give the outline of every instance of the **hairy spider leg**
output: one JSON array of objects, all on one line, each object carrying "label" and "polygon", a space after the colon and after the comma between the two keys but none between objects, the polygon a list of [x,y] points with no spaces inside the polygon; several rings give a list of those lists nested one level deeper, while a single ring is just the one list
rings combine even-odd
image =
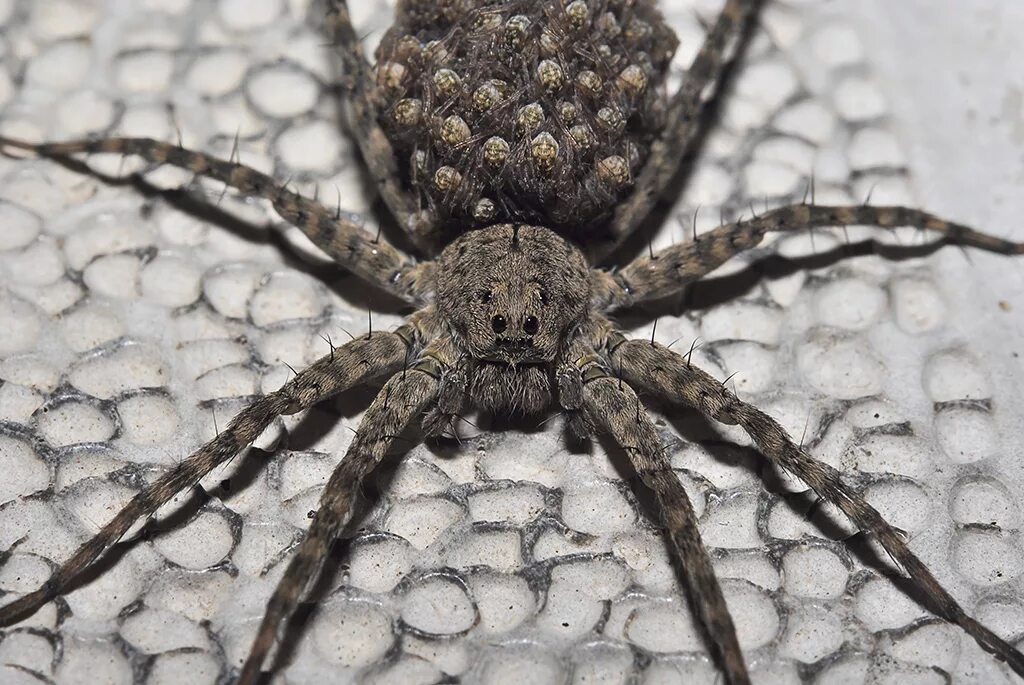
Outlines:
[{"label": "hairy spider leg", "polygon": [[901,535],[857,492],[844,483],[838,470],[812,457],[793,441],[777,421],[755,407],[739,399],[720,382],[679,355],[658,344],[645,340],[629,340],[620,332],[611,329],[604,342],[604,351],[629,382],[669,401],[682,404],[696,410],[709,419],[743,428],[767,459],[804,482],[822,499],[837,506],[859,529],[873,536],[923,593],[927,604],[940,616],[959,626],[979,643],[981,647],[1003,660],[1019,675],[1024,676],[1024,654],[967,614],[908,546]]},{"label": "hairy spider leg", "polygon": [[592,421],[605,430],[625,452],[640,479],[654,494],[683,578],[691,606],[719,655],[727,682],[731,685],[748,685],[750,680],[733,622],[707,550],[700,536],[697,518],[688,496],[665,455],[664,447],[651,420],[640,407],[638,398],[631,387],[610,374],[599,362],[591,361],[582,369],[584,405]]},{"label": "hairy spider leg", "polygon": [[728,60],[730,46],[736,43],[756,16],[763,0],[727,0],[707,35],[698,53],[684,75],[682,84],[670,100],[666,114],[666,125],[662,134],[651,146],[646,163],[637,175],[633,191],[616,209],[610,223],[611,240],[595,257],[595,263],[610,252],[623,240],[628,237],[649,214],[688,153],[702,130],[702,114],[708,101],[704,95],[709,86],[719,88]]},{"label": "hairy spider leg", "polygon": [[325,33],[341,60],[346,76],[345,85],[354,137],[366,165],[385,204],[409,237],[428,254],[432,245],[425,239],[436,232],[436,219],[429,210],[421,209],[415,196],[404,189],[394,149],[378,122],[380,114],[380,101],[375,101],[376,71],[367,60],[360,40],[352,24],[346,0],[329,0],[325,22]]},{"label": "hairy spider leg", "polygon": [[306,591],[316,579],[329,556],[330,547],[352,516],[352,506],[362,480],[378,465],[395,439],[437,396],[443,371],[451,362],[451,341],[446,339],[428,345],[419,361],[404,373],[397,373],[391,377],[366,411],[355,437],[343,459],[332,474],[321,496],[319,507],[303,540],[271,597],[238,681],[238,685],[251,685],[256,682],[266,656],[274,644],[280,626],[294,612]]},{"label": "hairy spider leg", "polygon": [[724,225],[699,236],[693,241],[674,245],[649,256],[641,256],[614,274],[604,271],[595,271],[593,297],[596,308],[607,311],[671,295],[686,285],[701,278],[733,257],[758,245],[768,232],[795,232],[828,226],[869,225],[891,230],[903,227],[911,227],[934,232],[950,243],[1006,255],[1024,255],[1024,243],[1009,241],[936,216],[921,210],[898,206],[830,206],[797,204],[775,209],[750,219]]},{"label": "hairy spider leg", "polygon": [[77,154],[94,154],[105,153],[138,156],[151,163],[172,165],[221,182],[247,195],[268,199],[282,218],[298,228],[315,244],[337,262],[359,276],[410,303],[421,303],[424,286],[423,281],[432,267],[431,263],[416,264],[405,254],[384,240],[370,236],[363,228],[351,219],[289,189],[269,176],[245,165],[149,138],[125,138],[121,137],[36,144],[0,136],[0,146],[26,150],[43,157],[59,160]]},{"label": "hairy spider leg", "polygon": [[180,492],[196,484],[214,468],[232,458],[259,436],[277,416],[297,412],[342,391],[378,376],[401,370],[410,348],[422,337],[415,318],[394,332],[377,332],[371,337],[359,338],[333,350],[296,375],[278,390],[258,398],[243,410],[213,439],[137,494],[92,538],[85,543],[39,588],[0,608],[0,626],[9,625],[25,617],[65,590],[71,581],[123,536],[138,520],[152,516],[159,508]]}]

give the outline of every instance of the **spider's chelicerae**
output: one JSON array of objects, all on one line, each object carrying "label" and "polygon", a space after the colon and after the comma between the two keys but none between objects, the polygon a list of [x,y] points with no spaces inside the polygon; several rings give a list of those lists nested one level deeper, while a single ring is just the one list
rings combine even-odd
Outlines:
[{"label": "spider's chelicerae", "polygon": [[76,154],[114,153],[181,168],[266,201],[340,265],[406,303],[412,311],[398,329],[372,331],[339,346],[328,340],[329,352],[274,391],[257,398],[205,445],[142,489],[41,586],[0,607],[0,626],[14,625],[66,590],[136,524],[242,451],[279,416],[299,412],[368,380],[387,379],[365,414],[344,458],[328,480],[306,536],[295,548],[264,615],[237,682],[255,682],[284,626],[319,576],[333,544],[349,521],[362,482],[406,430],[420,428],[427,439],[449,434],[469,411],[534,418],[560,412],[573,439],[600,436],[616,444],[653,498],[689,600],[727,683],[749,683],[748,667],[709,554],[698,531],[697,514],[637,393],[743,430],[764,458],[802,482],[884,549],[908,578],[913,592],[933,613],[957,625],[1024,677],[1024,655],[966,613],[910,549],[906,540],[836,468],[815,459],[769,415],[737,396],[728,384],[699,368],[692,348],[677,351],[647,339],[629,339],[614,318],[635,306],[672,296],[737,255],[756,247],[769,235],[848,225],[921,228],[955,244],[1011,255],[1024,253],[1024,247],[905,206],[824,206],[810,194],[803,202],[773,209],[754,207],[743,217],[612,269],[595,266],[647,219],[685,159],[695,152],[731,56],[758,14],[756,0],[726,1],[676,91],[663,82],[678,41],[649,0],[403,0],[370,65],[343,0],[328,1],[325,30],[342,59],[350,125],[385,204],[415,250],[430,258],[418,261],[346,214],[234,159],[224,159],[149,138],[113,138],[36,144],[0,137],[1,146],[67,162]]}]

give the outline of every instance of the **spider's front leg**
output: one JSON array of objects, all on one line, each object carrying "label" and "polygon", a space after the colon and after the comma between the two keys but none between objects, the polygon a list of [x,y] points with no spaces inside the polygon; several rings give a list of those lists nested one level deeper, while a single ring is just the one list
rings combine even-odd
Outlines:
[{"label": "spider's front leg", "polygon": [[794,442],[777,421],[755,407],[740,400],[717,380],[679,355],[658,344],[645,340],[628,340],[620,332],[612,331],[605,340],[604,349],[609,359],[627,381],[669,401],[681,403],[716,421],[740,426],[752,438],[760,452],[772,462],[803,481],[822,499],[836,506],[857,526],[874,537],[922,593],[929,607],[943,618],[960,626],[986,650],[1007,662],[1018,675],[1024,676],[1024,655],[968,614],[910,549],[900,534],[856,491],[843,482],[840,472],[831,466],[813,458]]},{"label": "spider's front leg", "polygon": [[696,515],[684,488],[672,469],[656,430],[632,389],[613,376],[592,357],[582,360],[583,393],[584,407],[593,422],[610,433],[616,443],[622,447],[640,478],[654,493],[673,548],[676,554],[693,610],[706,630],[718,653],[727,681],[731,685],[742,685],[750,682],[734,625],[712,565],[711,559],[701,539]]},{"label": "spider's front leg", "polygon": [[250,685],[256,681],[266,656],[273,645],[279,628],[296,609],[304,593],[316,579],[329,554],[330,547],[352,516],[352,505],[362,481],[381,461],[395,438],[436,399],[444,370],[456,359],[450,340],[444,339],[432,343],[413,367],[392,376],[368,408],[345,456],[328,481],[306,537],[300,545],[268,603],[267,608],[238,681],[239,685]]},{"label": "spider's front leg", "polygon": [[409,352],[432,328],[429,312],[413,315],[411,322],[392,332],[379,332],[352,341],[332,351],[298,374],[278,390],[261,397],[244,409],[213,439],[137,494],[92,538],[85,543],[39,588],[0,608],[0,626],[9,625],[25,617],[62,592],[86,568],[125,534],[138,520],[151,516],[178,493],[194,485],[217,466],[232,458],[261,434],[276,416],[297,412],[346,389],[385,373],[401,370]]},{"label": "spider's front leg", "polygon": [[775,209],[750,219],[727,224],[701,235],[691,242],[674,245],[649,256],[638,258],[615,274],[605,271],[593,271],[593,297],[595,306],[603,310],[615,309],[670,295],[706,275],[733,257],[758,245],[768,232],[796,232],[830,226],[869,225],[891,230],[903,227],[911,227],[934,232],[950,243],[1007,255],[1024,254],[1024,243],[1009,241],[939,217],[921,210],[898,206],[831,206],[800,204]]},{"label": "spider's front leg", "polygon": [[298,228],[315,244],[337,262],[359,276],[410,303],[420,303],[429,287],[431,263],[417,265],[406,255],[383,239],[372,237],[359,225],[340,213],[290,190],[271,177],[245,165],[149,138],[112,138],[36,144],[0,136],[0,148],[12,148],[29,151],[40,156],[60,160],[79,154],[101,154],[135,155],[153,164],[176,166],[223,183],[247,195],[269,200],[282,218]]}]

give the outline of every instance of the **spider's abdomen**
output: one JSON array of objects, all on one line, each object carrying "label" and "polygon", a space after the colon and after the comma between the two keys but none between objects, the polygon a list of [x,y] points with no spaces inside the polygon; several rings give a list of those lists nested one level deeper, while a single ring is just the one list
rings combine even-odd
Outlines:
[{"label": "spider's abdomen", "polygon": [[597,238],[612,208],[630,189],[633,175],[645,162],[650,144],[662,126],[664,103],[660,85],[678,41],[650,0],[407,0],[399,3],[395,23],[383,39],[377,53],[375,97],[381,121],[409,183],[439,220],[440,234],[420,237],[441,246],[467,230],[500,222],[522,221],[545,225],[578,242]]}]

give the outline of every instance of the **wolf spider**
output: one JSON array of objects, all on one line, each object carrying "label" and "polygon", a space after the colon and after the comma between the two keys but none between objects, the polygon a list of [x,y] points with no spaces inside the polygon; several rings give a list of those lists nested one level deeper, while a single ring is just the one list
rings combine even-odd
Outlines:
[{"label": "wolf spider", "polygon": [[279,632],[319,574],[333,544],[350,518],[361,481],[379,464],[398,435],[418,419],[426,436],[441,436],[466,409],[535,416],[559,409],[571,434],[583,439],[602,431],[621,447],[642,482],[652,491],[692,605],[728,683],[750,682],[734,627],[692,506],[634,389],[747,432],[764,458],[799,479],[879,543],[910,579],[935,613],[961,628],[1024,677],[1024,655],[965,612],[908,547],[904,538],[833,467],[814,459],[773,419],[678,353],[651,340],[630,339],[618,329],[610,313],[674,294],[771,234],[833,226],[872,225],[887,229],[909,226],[939,234],[949,242],[1009,255],[1024,254],[1024,245],[993,237],[916,209],[896,206],[824,206],[805,201],[732,222],[613,270],[592,267],[647,217],[683,158],[693,151],[710,97],[723,78],[733,48],[757,15],[758,0],[727,0],[677,91],[668,97],[661,85],[677,42],[651,2],[530,0],[508,2],[405,0],[372,65],[366,59],[343,0],[329,2],[326,26],[345,66],[352,127],[383,200],[414,244],[435,259],[420,263],[344,215],[247,166],[149,138],[115,138],[36,144],[0,137],[0,145],[62,161],[82,152],[134,155],[154,164],[176,166],[266,201],[340,265],[416,308],[395,331],[373,331],[331,350],[278,389],[255,400],[204,446],[138,493],[38,589],[0,607],[0,625],[11,625],[58,595],[137,523],[245,448],[280,415],[295,413],[377,376],[388,379],[368,409],[345,457],[329,479],[312,522],[269,602],[238,683],[255,683]]}]

